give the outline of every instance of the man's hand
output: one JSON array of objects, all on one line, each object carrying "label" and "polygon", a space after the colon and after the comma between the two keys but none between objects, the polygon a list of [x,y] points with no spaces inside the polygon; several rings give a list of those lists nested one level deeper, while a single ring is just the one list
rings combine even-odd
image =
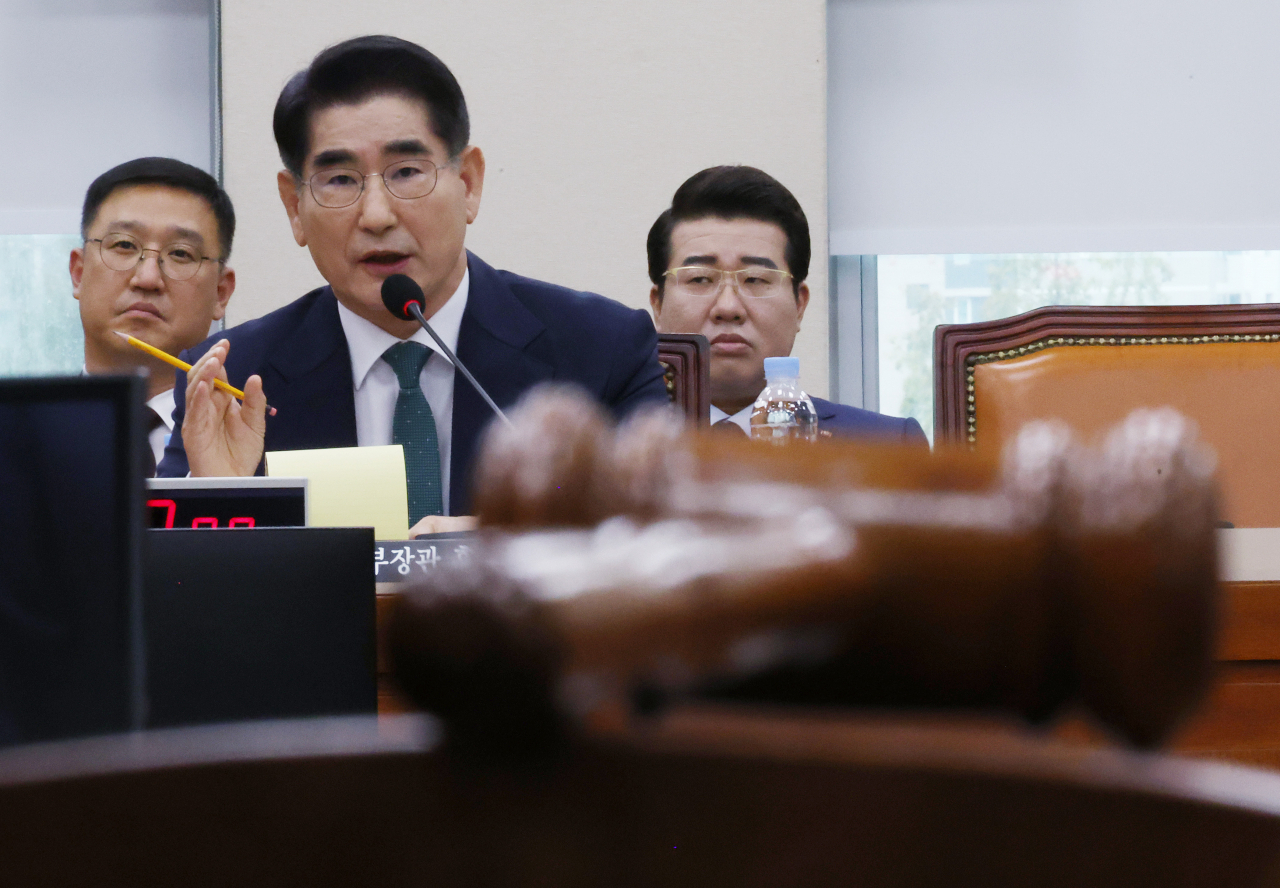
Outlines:
[{"label": "man's hand", "polygon": [[253,475],[264,454],[266,400],[260,376],[250,376],[244,386],[245,399],[243,405],[231,395],[214,387],[214,379],[227,380],[224,364],[230,343],[222,339],[197,361],[187,375],[186,410],[181,430],[183,442],[192,476],[217,477]]},{"label": "man's hand", "polygon": [[433,516],[423,517],[409,532],[409,538],[412,539],[423,534],[431,534],[447,532],[468,531],[476,529],[478,522],[475,516]]}]

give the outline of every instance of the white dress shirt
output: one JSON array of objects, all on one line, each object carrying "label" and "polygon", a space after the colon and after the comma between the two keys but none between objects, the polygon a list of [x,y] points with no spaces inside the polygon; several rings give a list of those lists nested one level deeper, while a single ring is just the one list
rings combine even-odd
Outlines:
[{"label": "white dress shirt", "polygon": [[751,432],[750,427],[750,418],[755,405],[751,404],[731,416],[714,405],[710,405],[710,422],[712,426],[722,420],[727,418],[737,425],[750,437]]},{"label": "white dress shirt", "polygon": [[163,424],[150,431],[148,442],[153,452],[157,466],[162,460],[165,448],[172,433],[174,422],[173,413],[175,406],[174,390],[171,388],[149,399],[146,403],[161,419]]},{"label": "white dress shirt", "polygon": [[[339,302],[339,315],[350,353],[353,377],[357,438],[360,447],[392,444],[394,411],[399,389],[397,376],[389,364],[381,359],[382,353],[401,340],[351,311]],[[445,515],[449,513],[450,487],[452,414],[455,369],[426,331],[420,329],[409,339],[428,347],[432,351],[420,374],[420,386],[434,417],[439,447],[442,478],[442,501]],[[456,355],[459,332],[469,293],[469,269],[456,291],[436,313],[428,319],[432,328]]]}]

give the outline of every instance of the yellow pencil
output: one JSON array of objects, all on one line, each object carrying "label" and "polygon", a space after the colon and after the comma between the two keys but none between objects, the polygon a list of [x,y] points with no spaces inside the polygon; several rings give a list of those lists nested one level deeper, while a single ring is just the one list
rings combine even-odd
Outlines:
[{"label": "yellow pencil", "polygon": [[[191,365],[127,334],[119,331],[114,331],[123,338],[129,344],[176,368],[186,372],[191,370]],[[243,401],[245,397],[244,392],[219,379],[214,378],[215,387],[230,394]],[[275,415],[277,411],[274,407],[267,406],[267,415]]]}]

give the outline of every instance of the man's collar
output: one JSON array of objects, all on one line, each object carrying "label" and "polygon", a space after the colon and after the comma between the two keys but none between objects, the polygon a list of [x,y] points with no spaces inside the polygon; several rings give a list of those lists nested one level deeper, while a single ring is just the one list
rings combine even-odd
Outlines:
[{"label": "man's collar", "polygon": [[[174,390],[172,387],[146,400],[145,404],[158,414],[168,429],[172,431],[174,425],[173,414],[175,407],[175,399]],[[82,365],[81,376],[92,376],[86,365]]]},{"label": "man's collar", "polygon": [[161,418],[168,430],[172,431],[174,426],[173,413],[175,406],[174,388],[171,388],[147,400],[146,404]]},{"label": "man's collar", "polygon": [[750,419],[754,404],[751,404],[731,416],[727,414],[722,410],[714,405],[710,405],[710,422],[713,426],[718,422],[728,418],[750,435]]},{"label": "man's collar", "polygon": [[[361,388],[370,370],[388,348],[402,340],[356,314],[339,302],[338,306],[339,316],[350,354],[354,385],[357,390]],[[470,275],[469,270],[464,275],[458,288],[446,302],[429,320],[431,326],[449,348],[456,353],[460,327],[469,296]],[[439,353],[439,347],[426,331],[420,328],[408,339],[422,344]]]}]

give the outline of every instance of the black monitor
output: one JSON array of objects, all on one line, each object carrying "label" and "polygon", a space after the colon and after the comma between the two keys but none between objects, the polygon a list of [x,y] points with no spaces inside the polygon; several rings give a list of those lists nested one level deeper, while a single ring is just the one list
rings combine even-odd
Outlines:
[{"label": "black monitor", "polygon": [[149,531],[144,586],[148,671],[148,727],[165,727],[210,722],[376,712],[376,591],[373,568],[373,528],[159,529]]},{"label": "black monitor", "polygon": [[0,745],[132,729],[143,725],[145,685],[140,590],[140,551],[143,529],[143,482],[146,442],[142,419],[146,385],[140,377],[86,377],[0,380]]}]

